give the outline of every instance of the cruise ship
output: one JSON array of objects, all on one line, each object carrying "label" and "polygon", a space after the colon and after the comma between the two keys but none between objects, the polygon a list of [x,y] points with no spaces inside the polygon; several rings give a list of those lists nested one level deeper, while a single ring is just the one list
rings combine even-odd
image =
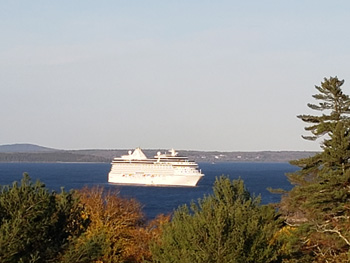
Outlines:
[{"label": "cruise ship", "polygon": [[108,182],[115,184],[149,185],[152,186],[196,186],[199,180],[204,176],[198,168],[198,164],[192,161],[189,161],[187,157],[179,156],[177,152],[173,149],[168,152],[170,153],[164,153],[158,152],[154,158],[147,158],[140,148],[136,148],[133,152],[129,150],[128,155],[124,155],[113,159],[111,169],[108,175]]}]

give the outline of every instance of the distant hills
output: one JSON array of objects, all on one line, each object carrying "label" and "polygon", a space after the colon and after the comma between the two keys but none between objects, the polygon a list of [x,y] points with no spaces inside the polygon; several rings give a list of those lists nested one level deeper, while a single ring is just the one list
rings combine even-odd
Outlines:
[{"label": "distant hills", "polygon": [[0,145],[0,162],[109,162],[110,160],[103,157],[82,153],[78,151],[69,151],[50,148],[32,144],[12,144],[10,145]]},{"label": "distant hills", "polygon": [[21,153],[28,153],[33,152],[31,153],[38,152],[48,152],[59,151],[56,149],[54,149],[40,146],[32,144],[10,144],[6,145],[0,145],[0,153],[16,153],[14,152]]},{"label": "distant hills", "polygon": [[[8,145],[0,145],[0,162],[104,162],[109,163],[114,157],[118,157],[127,153],[129,149],[125,149],[105,150],[101,149],[81,150],[62,150],[50,148],[32,144],[12,144]],[[316,154],[316,152],[304,151],[268,151],[250,152],[236,151],[230,152],[178,150],[180,155],[188,156],[192,160],[199,162],[209,162],[213,163],[222,162],[289,162],[289,161],[308,157]],[[153,157],[159,151],[163,152],[168,151],[163,149],[145,149],[144,152],[148,157]]]}]

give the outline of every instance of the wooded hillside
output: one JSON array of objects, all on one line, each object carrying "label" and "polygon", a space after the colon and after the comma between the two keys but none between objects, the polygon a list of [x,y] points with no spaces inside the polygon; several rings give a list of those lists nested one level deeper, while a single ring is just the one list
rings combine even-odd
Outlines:
[{"label": "wooded hillside", "polygon": [[[107,150],[101,149],[79,150],[74,150],[68,151],[64,150],[60,150],[27,144],[18,145],[6,145],[0,146],[0,162],[104,162],[108,163],[115,157],[127,154],[130,149],[123,149]],[[186,156],[197,162],[280,162],[288,162],[292,160],[304,158],[312,156],[316,154],[316,152],[301,151],[270,151],[252,152],[234,151],[230,152],[210,151],[177,150],[180,155]],[[158,151],[165,152],[168,150],[162,149],[144,149],[144,153],[150,158],[156,155]]]}]

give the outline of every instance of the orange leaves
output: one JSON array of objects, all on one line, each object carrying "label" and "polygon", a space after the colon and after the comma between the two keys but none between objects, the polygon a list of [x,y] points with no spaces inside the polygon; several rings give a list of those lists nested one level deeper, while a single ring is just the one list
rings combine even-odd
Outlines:
[{"label": "orange leaves", "polygon": [[81,216],[90,220],[90,224],[84,238],[91,239],[97,236],[103,236],[103,244],[100,245],[103,247],[102,255],[99,262],[140,262],[146,259],[150,260],[152,256],[149,247],[151,241],[160,237],[160,226],[171,219],[169,216],[160,216],[146,225],[145,220],[140,203],[133,199],[121,198],[118,191],[106,191],[101,187],[95,187],[93,188],[84,188],[79,192],[80,202],[84,205],[85,209]]},{"label": "orange leaves", "polygon": [[95,227],[113,227],[117,229],[122,228],[136,226],[141,224],[143,220],[143,216],[141,206],[136,200],[132,199],[125,199],[119,196],[119,192],[115,191],[111,191],[105,192],[102,187],[95,187],[91,189],[85,188],[80,191],[80,200],[84,205],[87,213],[91,221],[91,225]]}]

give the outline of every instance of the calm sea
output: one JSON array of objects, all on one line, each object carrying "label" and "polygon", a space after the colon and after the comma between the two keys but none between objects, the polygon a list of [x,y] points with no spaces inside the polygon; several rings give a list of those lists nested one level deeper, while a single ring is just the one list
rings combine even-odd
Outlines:
[{"label": "calm sea", "polygon": [[150,219],[161,213],[170,213],[183,204],[189,204],[192,200],[196,200],[208,194],[212,193],[212,187],[216,177],[222,175],[226,175],[233,179],[242,178],[250,192],[256,195],[261,194],[263,204],[279,202],[280,196],[267,191],[267,187],[276,188],[282,188],[288,190],[292,187],[286,178],[285,173],[296,171],[297,167],[292,166],[287,163],[218,163],[214,164],[208,163],[199,163],[200,168],[206,176],[198,183],[197,187],[153,187],[125,186],[111,185],[107,183],[107,175],[110,169],[110,164],[104,163],[0,163],[0,185],[12,184],[13,181],[20,181],[22,177],[23,172],[28,172],[33,181],[38,179],[45,183],[46,187],[52,190],[59,191],[63,186],[65,190],[75,189],[79,189],[85,186],[93,186],[97,185],[105,187],[107,189],[116,189],[120,191],[121,196],[129,198],[136,198],[143,206],[143,210],[146,215]]}]

